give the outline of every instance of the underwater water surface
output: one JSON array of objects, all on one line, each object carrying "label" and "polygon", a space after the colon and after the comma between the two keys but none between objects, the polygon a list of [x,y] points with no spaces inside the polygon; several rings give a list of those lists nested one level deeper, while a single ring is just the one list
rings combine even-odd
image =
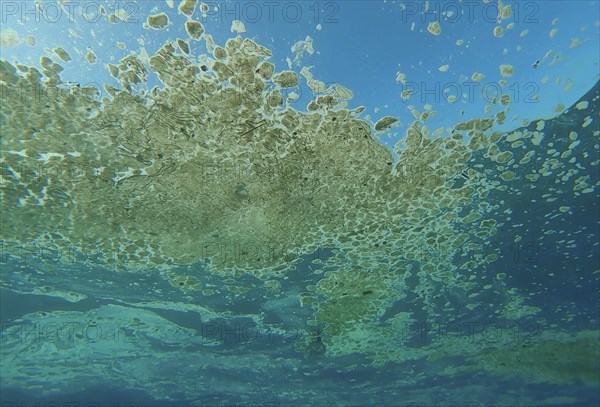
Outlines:
[{"label": "underwater water surface", "polygon": [[599,245],[600,125],[600,9],[598,1],[250,1],[0,1],[0,165],[0,405],[5,406],[579,406],[600,406],[600,257]]}]

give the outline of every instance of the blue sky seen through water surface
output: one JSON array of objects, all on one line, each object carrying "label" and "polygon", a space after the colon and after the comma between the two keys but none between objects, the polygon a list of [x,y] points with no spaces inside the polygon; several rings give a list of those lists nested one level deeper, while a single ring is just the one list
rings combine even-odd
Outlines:
[{"label": "blue sky seen through water surface", "polygon": [[[0,2],[1,165],[0,292],[1,324],[0,405],[239,406],[596,406],[600,401],[600,369],[599,136],[600,4],[596,1],[67,1],[4,1]],[[185,24],[199,21],[203,31],[194,39]]]},{"label": "blue sky seen through water surface", "polygon": [[[512,100],[510,119],[504,127],[510,129],[518,127],[524,119],[550,118],[558,113],[553,109],[557,104],[571,105],[597,81],[600,43],[597,34],[598,2],[586,1],[503,2],[512,7],[512,15],[499,23],[496,17],[499,5],[495,2],[430,2],[426,11],[426,2],[370,2],[366,1],[306,2],[205,2],[209,10],[198,18],[218,43],[223,44],[232,35],[231,25],[234,20],[242,21],[247,29],[242,35],[277,51],[273,59],[279,70],[287,67],[286,58],[295,59],[291,48],[296,42],[312,38],[314,53],[303,52],[302,66],[313,66],[314,75],[326,83],[338,83],[351,89],[355,95],[350,107],[365,105],[373,122],[388,114],[398,116],[403,124],[393,136],[397,140],[413,118],[407,106],[412,105],[422,112],[423,105],[429,104],[437,113],[430,126],[434,130],[465,118],[488,117],[483,111],[493,98],[508,94]],[[94,79],[111,78],[101,64],[117,61],[132,51],[139,52],[143,46],[150,55],[165,42],[185,38],[184,17],[162,1],[130,2],[107,2],[106,13],[123,11],[130,15],[127,21],[118,20],[111,25],[95,7],[96,3],[69,1],[61,9],[53,2],[42,2],[45,14],[36,14],[34,4],[5,2],[3,24],[5,28],[24,29],[18,19],[40,21],[30,30],[38,42],[34,50],[23,45],[9,52],[18,62],[35,63],[45,47],[54,48],[57,38],[69,38],[66,49],[83,55],[91,48],[98,56],[98,65],[67,65],[64,69],[74,77],[70,81],[84,83],[102,83]],[[146,15],[160,12],[171,13],[168,28],[158,31],[142,28]],[[498,67],[503,64],[511,65],[515,68],[508,87],[497,84],[503,78]],[[292,105],[303,110],[310,99],[306,85],[294,90],[302,97]],[[428,24],[441,20],[443,34],[436,36],[427,33]],[[202,42],[192,45],[193,54],[197,55],[207,50]],[[399,96],[403,90],[412,90],[413,94],[407,101]],[[471,79],[473,73],[482,73],[485,77],[478,83]],[[406,75],[405,85],[396,80],[398,71]],[[503,35],[497,38],[493,32],[496,27],[503,27]],[[458,99],[451,104],[446,98],[452,94]],[[116,42],[125,42],[126,48],[122,50],[117,47]],[[439,68],[446,65],[449,70],[440,73]]]}]

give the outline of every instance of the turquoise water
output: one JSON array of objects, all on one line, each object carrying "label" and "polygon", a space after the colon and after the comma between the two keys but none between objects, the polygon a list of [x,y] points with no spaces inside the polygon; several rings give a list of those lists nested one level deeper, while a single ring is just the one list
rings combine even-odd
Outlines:
[{"label": "turquoise water", "polygon": [[1,3],[1,161],[1,405],[258,406],[594,406],[600,404],[598,187],[599,183],[599,2],[486,2],[112,2],[43,1],[38,4],[6,1]]}]

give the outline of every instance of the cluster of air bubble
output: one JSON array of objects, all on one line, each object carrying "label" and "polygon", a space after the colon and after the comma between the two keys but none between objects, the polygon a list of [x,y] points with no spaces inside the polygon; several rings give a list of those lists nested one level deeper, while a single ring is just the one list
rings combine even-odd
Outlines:
[{"label": "cluster of air bubble", "polygon": [[[99,250],[107,259],[116,257],[119,266],[127,270],[204,262],[209,273],[238,276],[247,273],[266,281],[292,272],[302,256],[325,246],[337,249],[326,264],[331,270],[309,291],[301,294],[302,303],[315,308],[315,324],[325,323],[328,335],[341,335],[355,329],[358,322],[374,320],[402,295],[404,273],[417,264],[424,291],[434,291],[431,281],[469,285],[462,274],[496,258],[476,255],[457,263],[470,239],[484,240],[496,234],[496,221],[485,217],[492,209],[483,202],[489,191],[512,179],[513,154],[498,147],[503,134],[488,132],[495,122],[491,118],[460,123],[448,137],[431,139],[419,121],[410,126],[394,160],[391,151],[374,140],[370,123],[358,117],[364,108],[344,108],[349,92],[337,84],[323,89],[306,68],[302,73],[311,88],[322,88],[303,112],[290,107],[284,94],[301,81],[294,71],[275,72],[270,50],[249,39],[232,38],[222,47],[203,34],[209,54],[195,62],[186,55],[190,48],[166,44],[145,62],[133,53],[108,68],[122,88],[104,86],[111,97],[98,102],[95,88],[74,87],[68,92],[55,92],[52,98],[23,97],[22,89],[56,89],[61,82],[54,62],[44,56],[42,74],[35,68],[1,62],[0,78],[9,90],[2,101],[3,165],[8,170],[3,189],[3,236],[7,241],[30,242],[67,251]],[[470,161],[475,154],[498,167],[501,180],[495,180]],[[145,92],[138,90],[147,80],[150,68],[164,85]],[[199,38],[204,28],[190,20],[186,26],[191,38]],[[374,127],[381,131],[395,122],[388,118]],[[41,162],[49,176],[41,176],[35,169]],[[426,247],[434,247],[443,256],[431,256]],[[536,133],[518,137],[536,140]]]}]

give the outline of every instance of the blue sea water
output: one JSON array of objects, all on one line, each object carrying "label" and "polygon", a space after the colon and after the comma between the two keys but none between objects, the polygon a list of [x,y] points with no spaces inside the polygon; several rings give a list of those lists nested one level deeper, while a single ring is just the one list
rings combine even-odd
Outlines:
[{"label": "blue sea water", "polygon": [[[345,246],[327,243],[301,255],[270,290],[255,273],[222,274],[211,272],[205,262],[166,262],[168,267],[116,268],[116,256],[103,263],[94,247],[78,253],[39,243],[31,233],[20,233],[17,226],[43,235],[66,234],[59,205],[38,208],[42,215],[17,202],[25,197],[13,161],[28,155],[15,150],[15,120],[35,108],[16,109],[7,67],[2,68],[2,251],[0,300],[2,329],[0,379],[1,406],[581,406],[600,406],[599,307],[600,272],[598,191],[599,179],[599,3],[595,1],[441,2],[309,1],[305,2],[209,2],[205,17],[197,3],[193,16],[220,46],[233,36],[232,21],[243,21],[246,31],[239,34],[271,50],[276,72],[313,66],[312,75],[328,85],[339,84],[355,92],[347,108],[366,107],[359,119],[369,124],[374,141],[394,150],[396,162],[415,116],[410,110],[438,112],[420,124],[431,130],[431,139],[451,137],[459,122],[507,115],[490,130],[503,134],[502,149],[512,149],[516,177],[512,182],[500,180],[501,169],[482,151],[472,154],[467,170],[455,174],[452,190],[475,182],[485,190],[465,211],[479,211],[495,222],[492,234],[476,235],[476,224],[457,224],[453,234],[474,231],[461,254],[439,244],[396,247],[408,270],[379,300],[380,310],[354,318],[349,310],[376,289],[367,266],[357,296],[343,307],[332,307],[332,301],[346,301],[325,290],[330,276],[351,266],[362,272],[363,264],[351,256],[339,260]],[[40,12],[29,2],[2,1],[2,61],[39,67],[41,55],[49,56],[64,67],[60,75],[69,90],[77,83],[104,90],[102,84],[119,85],[105,67],[132,53],[153,55],[166,43],[187,37],[184,26],[187,17],[165,1],[41,2]],[[285,106],[303,112],[314,97],[302,76],[298,86],[283,90],[300,96]],[[318,317],[318,307],[300,303],[311,284],[324,291],[317,301],[336,310],[338,315]],[[543,134],[543,138],[526,149],[503,140],[517,131]],[[447,281],[418,274],[428,261],[450,267]],[[170,25],[161,31],[143,28],[146,16],[166,12]],[[310,36],[314,49],[298,58],[291,47]],[[111,24],[99,10],[101,4],[109,14],[124,9],[130,17]],[[384,132],[375,132],[374,125],[386,115],[400,120]],[[200,59],[207,52],[205,40],[190,43],[191,55]],[[78,138],[65,121],[61,130],[65,142],[77,147]],[[176,276],[197,277],[201,286],[182,289]],[[25,147],[41,154],[48,141],[41,135]],[[492,101],[498,89],[511,96],[510,106]],[[73,59],[63,63],[51,50],[61,45]],[[85,217],[74,209],[63,218],[82,225]],[[158,75],[150,72],[145,89],[162,85]],[[392,255],[375,255],[370,267],[389,262]],[[501,6],[511,6],[512,14],[501,20],[496,15]],[[84,56],[92,49],[99,62],[88,65]],[[501,76],[499,65],[512,65],[513,75]],[[441,25],[439,36],[427,31],[433,21]],[[332,329],[338,319],[345,323],[343,334]],[[233,195],[244,197],[245,186],[238,184]],[[178,238],[174,230],[160,230],[168,238]],[[464,267],[465,258],[477,261],[475,268]],[[442,215],[455,209],[439,203]],[[117,241],[126,226],[112,230]],[[35,36],[36,45],[27,45],[27,35]],[[406,101],[400,96],[405,89],[413,92]],[[536,154],[530,162],[524,156],[533,149]],[[15,223],[30,216],[32,225]],[[503,27],[503,36],[494,35],[495,27]],[[472,79],[473,73],[484,74],[480,82]],[[40,226],[45,214],[54,221]],[[458,89],[456,103],[447,98]],[[425,206],[442,200],[420,200]],[[326,352],[317,350],[321,339]]]}]

